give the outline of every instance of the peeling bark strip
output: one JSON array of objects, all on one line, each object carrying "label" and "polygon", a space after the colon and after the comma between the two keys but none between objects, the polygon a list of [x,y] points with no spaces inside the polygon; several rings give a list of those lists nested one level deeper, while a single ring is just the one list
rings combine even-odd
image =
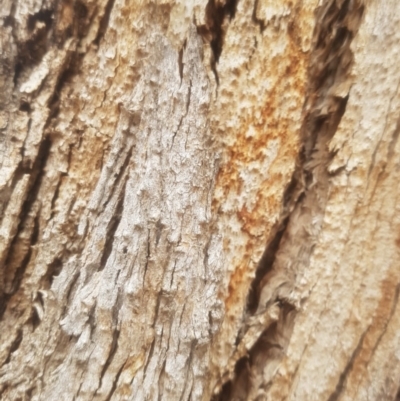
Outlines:
[{"label": "peeling bark strip", "polygon": [[24,1],[4,0],[0,12],[0,394],[1,400],[330,400],[394,400],[400,390],[399,234],[400,230],[399,190],[400,52],[400,10],[396,1],[328,0],[198,0],[194,1],[74,0]]}]

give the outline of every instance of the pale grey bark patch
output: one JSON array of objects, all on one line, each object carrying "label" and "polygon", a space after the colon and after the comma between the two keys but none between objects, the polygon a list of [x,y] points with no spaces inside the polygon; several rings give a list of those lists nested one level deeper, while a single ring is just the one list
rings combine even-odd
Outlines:
[{"label": "pale grey bark patch", "polygon": [[[216,251],[210,238],[212,189],[216,171],[216,154],[211,140],[207,117],[210,98],[206,73],[202,65],[202,44],[193,27],[181,55],[180,65],[174,48],[157,29],[141,39],[149,49],[147,57],[151,57],[130,95],[125,96],[115,134],[92,196],[76,227],[76,237],[72,255],[52,259],[44,275],[51,276],[51,287],[46,289],[44,310],[35,307],[35,334],[50,326],[54,326],[47,345],[46,366],[30,366],[32,378],[46,376],[46,380],[39,385],[36,381],[15,391],[40,390],[40,397],[66,399],[73,397],[108,399],[118,397],[114,390],[133,379],[131,391],[137,397],[157,397],[158,388],[153,385],[154,377],[159,375],[172,397],[193,394],[202,395],[201,381],[195,381],[196,376],[202,376],[206,367],[207,345],[219,322],[217,291],[220,260],[208,254]],[[108,2],[93,44],[100,45],[111,17],[113,2]],[[129,359],[141,358],[147,370],[129,378],[125,369]],[[72,82],[69,73],[61,71],[51,103],[56,103],[64,82]],[[44,175],[49,159],[38,152],[41,165],[33,170]],[[60,179],[58,175],[50,204],[56,205]],[[17,339],[10,343],[11,354],[24,338],[17,333]],[[22,86],[26,93],[36,81],[34,76],[31,84]],[[63,343],[62,353],[54,353],[59,342]],[[49,153],[52,142],[43,141]],[[39,191],[42,180],[33,179]],[[64,173],[68,177],[70,170],[68,161]],[[44,80],[47,74],[45,70],[37,79]],[[31,263],[33,257],[29,253],[25,264]],[[36,190],[31,202],[38,202]],[[132,333],[136,333],[134,343],[130,340]],[[31,340],[27,339],[23,346],[28,347]],[[27,373],[28,365],[19,367]],[[90,11],[79,9],[86,16]],[[31,209],[32,204],[26,204],[27,211]],[[55,275],[50,271],[56,264]]]}]

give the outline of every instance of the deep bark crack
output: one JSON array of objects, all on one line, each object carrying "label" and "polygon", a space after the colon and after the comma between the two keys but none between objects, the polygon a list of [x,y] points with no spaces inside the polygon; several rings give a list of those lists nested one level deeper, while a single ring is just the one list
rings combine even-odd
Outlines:
[{"label": "deep bark crack", "polygon": [[122,217],[125,197],[125,192],[129,174],[128,173],[128,167],[131,159],[132,149],[127,155],[124,163],[114,184],[114,188],[118,188],[119,183],[122,178],[124,181],[121,192],[118,196],[118,202],[112,218],[108,225],[107,232],[105,238],[105,243],[103,249],[103,253],[100,262],[98,270],[99,271],[103,270],[111,253],[114,240],[115,234],[120,222]]},{"label": "deep bark crack", "polygon": [[223,4],[222,4],[216,0],[209,0],[205,12],[205,25],[198,26],[197,29],[198,34],[202,36],[204,40],[210,44],[212,54],[210,62],[211,70],[213,71],[217,85],[219,85],[219,78],[217,68],[217,64],[221,55],[224,41],[227,29],[227,21],[231,21],[235,16],[237,5],[239,0],[228,0]]},{"label": "deep bark crack", "polygon": [[[118,339],[120,334],[120,330],[114,330],[113,332],[110,352],[101,372],[100,377],[98,389],[99,389],[100,389],[102,385],[103,379],[117,351],[118,347]],[[97,393],[98,390],[95,392]]]},{"label": "deep bark crack", "polygon": [[109,0],[105,8],[104,13],[100,22],[99,29],[96,37],[93,43],[98,46],[103,38],[107,30],[111,13],[113,9],[115,2],[115,0]]},{"label": "deep bark crack", "polygon": [[340,376],[340,378],[336,386],[335,390],[328,399],[328,401],[337,401],[339,398],[343,389],[344,389],[345,385],[348,375],[352,369],[355,361],[357,357],[360,353],[363,347],[364,339],[370,328],[369,325],[362,335],[357,345],[347,363],[345,368]]}]

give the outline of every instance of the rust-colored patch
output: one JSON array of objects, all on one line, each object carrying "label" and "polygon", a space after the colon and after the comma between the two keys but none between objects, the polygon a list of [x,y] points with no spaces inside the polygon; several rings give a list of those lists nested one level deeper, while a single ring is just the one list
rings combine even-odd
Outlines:
[{"label": "rust-colored patch", "polygon": [[[251,103],[251,112],[242,115],[239,102],[238,110],[234,107],[229,110],[216,108],[216,118],[213,128],[215,135],[221,138],[223,153],[222,161],[216,181],[215,194],[212,204],[213,212],[224,222],[225,232],[224,251],[230,273],[227,287],[222,295],[225,306],[225,318],[211,353],[220,376],[217,380],[223,382],[224,373],[221,368],[237,336],[246,302],[256,270],[271,234],[281,214],[285,190],[291,181],[299,151],[301,125],[304,101],[306,97],[307,73],[309,52],[305,52],[297,38],[312,37],[312,29],[299,27],[293,22],[298,19],[301,8],[297,9],[298,0],[278,30],[271,26],[265,28],[268,33],[257,46],[248,65],[248,71],[256,70],[257,79],[267,82],[263,96],[252,97],[259,91],[248,90],[250,99],[243,99],[243,103]],[[243,90],[244,81],[249,78],[249,85],[258,85],[242,71],[241,86],[235,89],[239,95]],[[221,116],[230,117],[228,113],[234,114],[235,125],[224,126]],[[274,55],[275,44],[271,37],[273,34],[284,50]],[[219,99],[232,94],[225,94],[220,88]],[[225,77],[220,74],[221,84]],[[308,18],[313,18],[312,12],[310,11]],[[228,98],[225,102],[232,104]]]},{"label": "rust-colored patch", "polygon": [[244,280],[246,272],[246,267],[245,265],[241,265],[237,268],[236,268],[232,275],[231,274],[230,281],[228,287],[228,293],[227,297],[225,301],[226,306],[228,309],[231,305],[236,304],[237,304],[238,300],[239,302],[237,289]]},{"label": "rust-colored patch", "polygon": [[[286,47],[284,52],[272,57],[260,55],[266,59],[258,62],[265,63],[264,72],[265,79],[273,81],[271,88],[259,102],[259,107],[254,110],[253,119],[243,118],[240,125],[223,133],[224,137],[235,138],[225,149],[225,163],[221,166],[216,183],[216,196],[213,201],[213,213],[221,213],[222,207],[229,197],[247,196],[243,193],[245,176],[251,177],[251,168],[258,170],[257,192],[251,194],[251,206],[232,200],[237,206],[236,215],[240,223],[242,232],[247,235],[246,251],[231,277],[226,301],[227,309],[232,301],[234,292],[244,293],[243,289],[249,285],[249,280],[255,269],[254,264],[249,267],[249,259],[255,250],[263,247],[280,211],[284,190],[290,180],[294,165],[288,168],[288,160],[296,160],[298,153],[301,112],[306,90],[306,73],[308,53],[302,51],[298,38],[303,37],[304,33],[296,32],[300,29],[295,23],[299,10],[296,2],[286,27],[277,33],[286,37]],[[273,145],[278,149],[269,166],[263,172],[263,166],[267,157],[266,150]],[[290,107],[289,100],[284,98],[285,93],[290,93]]]}]

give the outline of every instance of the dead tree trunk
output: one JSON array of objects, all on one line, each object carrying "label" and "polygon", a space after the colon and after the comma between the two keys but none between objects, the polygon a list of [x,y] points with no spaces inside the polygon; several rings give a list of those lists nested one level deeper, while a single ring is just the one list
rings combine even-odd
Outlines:
[{"label": "dead tree trunk", "polygon": [[336,401],[395,400],[400,382],[400,307],[399,302],[400,196],[400,7],[397,0],[42,0],[2,0],[0,42],[0,396],[1,400],[66,400]]}]

